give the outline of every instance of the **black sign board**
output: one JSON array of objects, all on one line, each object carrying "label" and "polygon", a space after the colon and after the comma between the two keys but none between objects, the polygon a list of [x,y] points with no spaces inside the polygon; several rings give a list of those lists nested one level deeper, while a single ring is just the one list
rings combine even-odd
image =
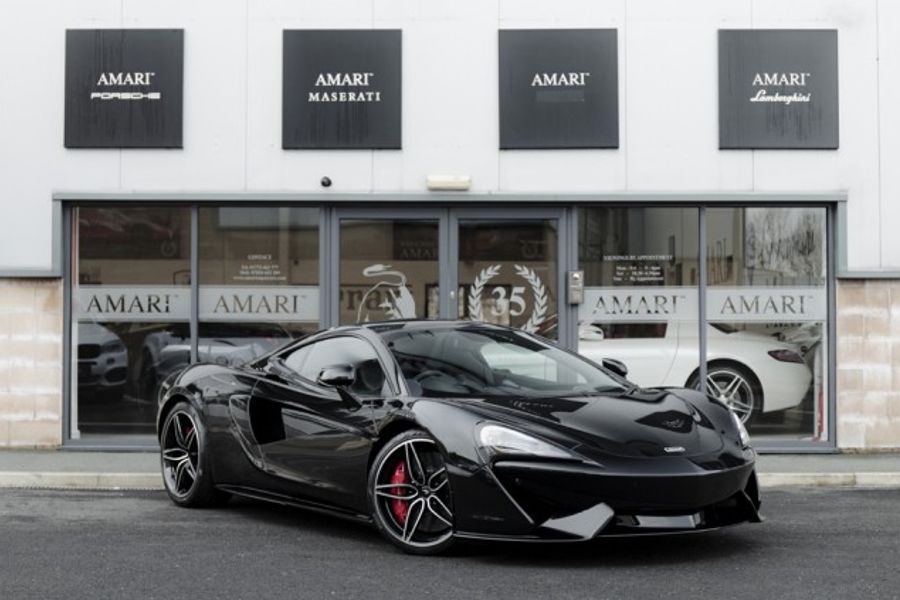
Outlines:
[{"label": "black sign board", "polygon": [[719,123],[720,149],[837,149],[839,140],[838,101],[838,51],[836,30],[719,30]]},{"label": "black sign board", "polygon": [[99,29],[95,30],[66,30],[65,118],[65,146],[70,148],[182,148],[183,70],[184,32],[179,29]]},{"label": "black sign board", "polygon": [[617,31],[613,29],[569,30],[500,30],[499,35],[499,67],[500,149],[591,148],[618,148],[618,115]]},{"label": "black sign board", "polygon": [[401,30],[285,30],[283,40],[283,149],[401,149]]}]

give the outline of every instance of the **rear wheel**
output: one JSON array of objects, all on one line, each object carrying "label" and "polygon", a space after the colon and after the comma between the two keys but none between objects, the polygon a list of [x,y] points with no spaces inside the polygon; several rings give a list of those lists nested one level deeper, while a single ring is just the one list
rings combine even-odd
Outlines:
[{"label": "rear wheel", "polygon": [[162,474],[166,491],[174,503],[186,507],[206,507],[220,504],[228,499],[228,494],[215,488],[209,464],[208,436],[204,425],[196,409],[188,401],[181,401],[174,406],[165,419],[160,438]]},{"label": "rear wheel", "polygon": [[[762,404],[762,393],[754,376],[746,369],[736,365],[724,364],[710,364],[708,368],[704,391],[709,395],[718,399],[727,405],[740,419],[744,423],[748,425],[761,410]],[[696,373],[687,386],[699,389]]]},{"label": "rear wheel", "polygon": [[392,543],[406,552],[414,554],[435,554],[447,550],[454,541],[454,517],[450,484],[443,458],[434,440],[426,432],[416,430],[405,432],[390,440],[377,455],[369,475],[368,494],[373,518],[381,533]]}]

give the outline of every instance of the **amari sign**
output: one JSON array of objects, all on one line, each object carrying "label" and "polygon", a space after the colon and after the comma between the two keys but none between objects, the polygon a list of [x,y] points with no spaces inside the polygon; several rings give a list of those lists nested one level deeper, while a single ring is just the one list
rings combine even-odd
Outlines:
[{"label": "amari sign", "polygon": [[[783,322],[787,323],[823,321],[827,319],[827,306],[826,289],[822,287],[709,287],[706,296],[706,315],[708,320],[714,322]],[[699,314],[698,290],[693,287],[662,286],[658,287],[605,287],[585,288],[585,301],[579,308],[579,320],[593,322],[646,322],[697,321]]]},{"label": "amari sign", "polygon": [[720,149],[837,149],[839,142],[838,103],[837,30],[719,30],[719,117]]},{"label": "amari sign", "polygon": [[[319,321],[319,289],[315,286],[200,286],[198,312],[200,321],[262,322]],[[74,298],[76,318],[98,322],[162,322],[185,321],[189,319],[191,305],[190,288],[183,286],[124,286],[80,285]]]},{"label": "amari sign", "polygon": [[615,148],[619,146],[618,121],[617,31],[611,30],[500,30],[499,35],[499,61],[500,149],[582,148]]},{"label": "amari sign", "polygon": [[401,149],[401,32],[397,30],[285,30],[283,41],[283,149]]},{"label": "amari sign", "polygon": [[100,29],[96,30],[67,30],[66,35],[65,123],[65,146],[71,148],[182,148],[183,70],[183,30]]}]

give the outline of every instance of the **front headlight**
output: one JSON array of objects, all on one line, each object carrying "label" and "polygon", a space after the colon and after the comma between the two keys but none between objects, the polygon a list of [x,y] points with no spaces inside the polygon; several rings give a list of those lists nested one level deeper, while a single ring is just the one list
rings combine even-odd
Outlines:
[{"label": "front headlight", "polygon": [[536,438],[513,429],[498,425],[486,425],[480,429],[478,436],[482,447],[493,454],[509,454],[528,455],[556,459],[575,459],[573,455],[560,448]]},{"label": "front headlight", "polygon": [[739,432],[740,440],[742,447],[747,447],[750,443],[750,439],[749,434],[744,424],[734,411],[730,411],[733,420]]}]

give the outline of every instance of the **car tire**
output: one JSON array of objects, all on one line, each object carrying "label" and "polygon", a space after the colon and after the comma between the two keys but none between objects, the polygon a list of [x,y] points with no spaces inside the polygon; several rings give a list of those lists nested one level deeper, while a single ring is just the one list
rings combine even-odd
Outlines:
[{"label": "car tire", "polygon": [[194,406],[186,401],[180,401],[173,406],[165,418],[160,437],[160,456],[164,487],[171,500],[180,507],[201,508],[220,505],[226,503],[230,495],[215,487],[210,466],[210,454],[208,433],[200,415]]},{"label": "car tire", "polygon": [[443,456],[437,444],[431,436],[420,430],[408,430],[389,440],[380,450],[373,461],[368,480],[368,499],[373,521],[382,535],[393,544],[405,552],[420,555],[430,555],[446,552],[455,541],[452,493]]},{"label": "car tire", "polygon": [[[728,363],[712,363],[707,370],[707,377],[708,385],[703,389],[706,393],[722,401],[734,411],[745,425],[749,425],[760,414],[763,404],[763,394],[757,379],[750,370],[738,364]],[[686,386],[698,390],[698,373],[694,373]]]}]

